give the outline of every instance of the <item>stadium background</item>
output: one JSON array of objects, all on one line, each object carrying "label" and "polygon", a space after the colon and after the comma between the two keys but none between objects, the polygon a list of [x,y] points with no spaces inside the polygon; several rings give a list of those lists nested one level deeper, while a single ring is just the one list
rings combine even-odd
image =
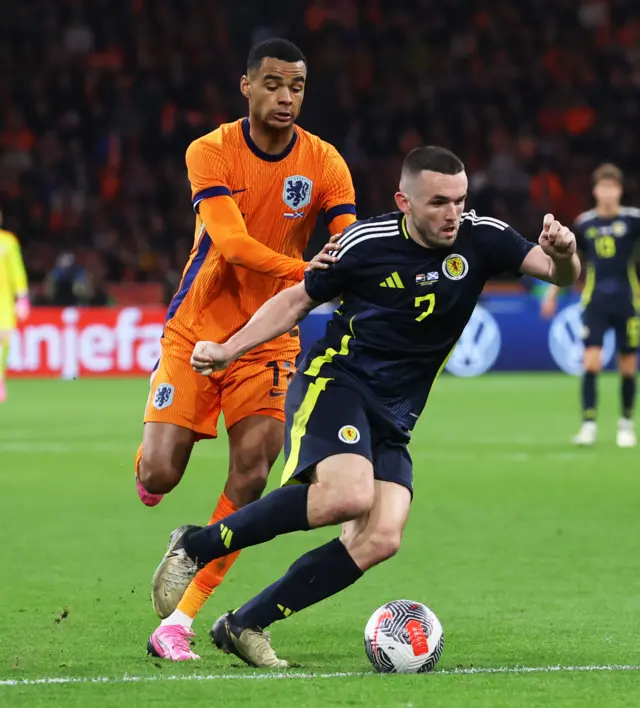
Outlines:
[{"label": "stadium background", "polygon": [[[23,0],[5,11],[0,52],[6,71],[0,85],[3,108],[0,165],[0,196],[6,227],[20,236],[35,305],[149,305],[168,302],[176,287],[191,245],[193,224],[184,164],[185,146],[202,133],[245,114],[246,106],[237,88],[250,44],[270,36],[285,35],[303,47],[309,59],[310,79],[300,124],[338,146],[352,171],[361,218],[390,210],[401,158],[413,147],[426,142],[446,145],[462,156],[470,174],[469,207],[507,221],[530,238],[536,238],[542,214],[550,210],[567,223],[590,204],[590,173],[600,161],[614,161],[626,171],[627,200],[639,203],[640,21],[632,0],[595,0],[449,1],[317,0],[266,5],[226,0],[135,0],[51,3]],[[558,364],[543,346],[534,368],[553,368]],[[14,344],[10,369],[23,369],[24,352]],[[308,249],[311,254],[322,244],[325,232],[319,224]],[[518,350],[505,353],[508,368],[517,368]],[[528,323],[536,312],[522,301]],[[525,282],[515,287],[521,292],[535,286]],[[575,332],[563,336],[575,348]],[[39,314],[46,325],[50,314]]]},{"label": "stadium background", "polygon": [[[193,222],[183,154],[190,141],[221,123],[245,115],[246,105],[237,88],[250,44],[273,35],[286,35],[305,49],[311,74],[300,124],[338,146],[353,173],[359,217],[390,211],[401,159],[410,148],[425,142],[446,145],[462,156],[470,174],[469,207],[507,221],[530,238],[537,238],[541,216],[549,210],[568,223],[590,204],[590,173],[600,161],[614,161],[625,170],[628,202],[640,203],[639,143],[640,105],[640,20],[632,0],[495,0],[449,0],[445,4],[426,0],[316,0],[265,5],[255,2],[172,0],[97,0],[93,2],[22,0],[3,11],[0,53],[5,71],[0,81],[1,117],[0,196],[6,227],[20,236],[35,305],[165,305],[175,290],[192,242]],[[30,347],[54,362],[63,357],[41,331],[31,333]],[[52,324],[63,341],[63,316],[35,311],[31,326]],[[24,363],[26,343],[14,344],[9,368],[14,371],[36,366]],[[522,299],[519,304],[525,332],[536,324],[536,308]],[[532,368],[560,368],[545,344]],[[519,350],[507,349],[497,368],[518,368]],[[536,293],[535,284],[493,285],[503,290]],[[578,323],[574,316],[563,346],[575,348]],[[307,252],[316,252],[327,232],[319,224]]]}]

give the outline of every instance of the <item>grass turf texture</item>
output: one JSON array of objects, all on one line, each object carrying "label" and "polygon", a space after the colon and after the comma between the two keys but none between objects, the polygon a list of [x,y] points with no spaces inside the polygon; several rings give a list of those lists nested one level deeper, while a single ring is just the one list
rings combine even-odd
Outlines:
[{"label": "grass turf texture", "polygon": [[[140,420],[147,391],[146,381],[10,381],[8,402],[0,407],[0,510],[4,532],[0,592],[0,680],[52,677],[153,677],[152,681],[124,683],[0,686],[0,706],[31,706],[201,705],[322,706],[581,706],[592,700],[604,706],[636,706],[640,671],[511,674],[388,676],[239,680],[257,673],[211,648],[207,630],[220,612],[237,606],[283,572],[297,556],[336,534],[332,529],[288,536],[246,551],[195,623],[200,663],[173,664],[145,657],[146,639],[157,623],[149,601],[150,577],[165,548],[169,530],[182,523],[203,523],[210,515],[226,475],[226,440],[199,443],[184,482],[155,509],[143,508],[134,492],[132,458],[142,433]],[[615,424],[618,414],[618,383],[614,376],[602,376],[599,441],[595,449],[574,449],[567,441],[577,428],[577,380],[559,375],[493,375],[475,379],[442,378],[413,437],[416,496],[401,552],[344,593],[273,627],[273,642],[280,655],[298,663],[305,674],[371,671],[362,646],[362,631],[371,612],[386,601],[401,598],[420,600],[436,611],[445,628],[445,651],[438,668],[475,667],[640,665],[640,575],[637,570],[639,471],[637,451],[615,448]],[[167,677],[199,675],[231,677],[235,679],[168,681]],[[278,482],[279,463],[271,481]]]}]

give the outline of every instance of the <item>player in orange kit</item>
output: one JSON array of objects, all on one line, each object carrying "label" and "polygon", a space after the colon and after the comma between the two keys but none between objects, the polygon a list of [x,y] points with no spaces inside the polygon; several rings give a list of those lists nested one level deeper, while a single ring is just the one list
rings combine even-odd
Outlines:
[{"label": "player in orange kit", "polygon": [[[152,507],[181,480],[196,440],[217,437],[217,419],[222,411],[229,436],[230,460],[228,479],[211,521],[219,520],[261,496],[270,469],[282,449],[284,433],[284,399],[299,350],[299,334],[297,329],[255,350],[224,372],[206,377],[196,375],[189,362],[195,342],[202,340],[223,341],[242,327],[263,303],[283,289],[300,281],[306,268],[323,267],[334,258],[325,249],[308,265],[301,256],[321,210],[334,236],[355,221],[355,195],[348,167],[334,147],[294,125],[302,104],[306,78],[306,59],[300,50],[288,41],[274,38],[255,46],[248,57],[247,74],[241,78],[241,91],[249,102],[249,117],[222,126],[192,143],[187,150],[186,160],[196,218],[194,246],[179,289],[169,306],[162,343],[162,355],[152,379],[144,420],[143,442],[136,459],[137,488],[142,501]],[[153,605],[163,621],[150,638],[149,651],[158,657],[179,660],[199,658],[190,650],[191,623],[236,558],[235,554],[202,569],[182,597],[168,586],[153,587]]]}]

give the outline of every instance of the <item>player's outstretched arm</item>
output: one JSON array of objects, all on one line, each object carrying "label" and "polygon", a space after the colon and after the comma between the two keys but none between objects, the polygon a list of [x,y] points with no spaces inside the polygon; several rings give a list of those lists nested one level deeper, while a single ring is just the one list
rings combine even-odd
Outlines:
[{"label": "player's outstretched arm", "polygon": [[207,376],[214,371],[226,368],[233,361],[257,346],[273,339],[291,330],[297,323],[301,321],[316,304],[308,295],[304,283],[300,283],[279,293],[265,303],[253,316],[248,323],[224,344],[202,341],[196,344],[191,360],[191,364],[195,371]]},{"label": "player's outstretched arm", "polygon": [[547,214],[544,218],[542,230],[538,241],[539,245],[531,250],[525,258],[520,268],[521,272],[560,287],[566,287],[577,281],[581,270],[580,261],[576,251],[576,238],[572,231],[554,218],[552,214]]},{"label": "player's outstretched arm", "polygon": [[540,313],[543,318],[548,319],[552,318],[555,314],[557,310],[557,302],[560,289],[557,285],[550,285],[549,286],[544,294],[541,304]]}]

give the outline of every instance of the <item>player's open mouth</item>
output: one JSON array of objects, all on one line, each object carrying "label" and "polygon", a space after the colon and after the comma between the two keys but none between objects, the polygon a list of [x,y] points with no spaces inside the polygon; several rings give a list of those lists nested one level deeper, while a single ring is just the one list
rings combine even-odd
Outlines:
[{"label": "player's open mouth", "polygon": [[442,229],[442,233],[448,236],[451,236],[455,235],[456,231],[456,227],[454,226],[450,226]]},{"label": "player's open mouth", "polygon": [[293,114],[284,112],[274,113],[274,117],[278,120],[282,122],[287,122],[291,120]]}]

